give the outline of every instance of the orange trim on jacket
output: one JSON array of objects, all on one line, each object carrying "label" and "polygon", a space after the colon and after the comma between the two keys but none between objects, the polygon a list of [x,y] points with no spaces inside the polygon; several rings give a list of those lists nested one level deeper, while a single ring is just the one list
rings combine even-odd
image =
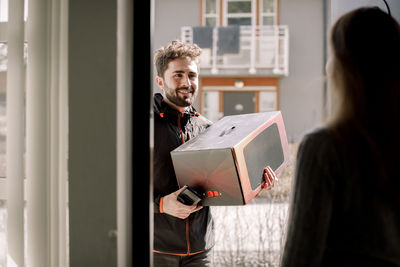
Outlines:
[{"label": "orange trim on jacket", "polygon": [[162,251],[153,250],[154,253],[164,254],[169,255],[184,256],[191,256],[202,253],[207,251],[208,250],[204,250],[192,253],[181,254],[177,253],[161,252]]},{"label": "orange trim on jacket", "polygon": [[164,213],[163,208],[163,198],[165,197],[161,197],[160,200],[159,205],[159,209],[160,213]]}]

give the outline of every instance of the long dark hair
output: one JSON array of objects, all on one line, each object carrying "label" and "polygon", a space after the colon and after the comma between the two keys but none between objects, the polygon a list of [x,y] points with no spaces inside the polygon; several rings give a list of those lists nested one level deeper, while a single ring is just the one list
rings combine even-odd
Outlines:
[{"label": "long dark hair", "polygon": [[[330,125],[344,146],[351,150],[357,142],[364,152],[368,154],[369,160],[374,163],[376,182],[380,188],[386,191],[396,183],[394,190],[398,191],[399,181],[396,176],[400,175],[400,138],[397,129],[400,125],[400,26],[390,15],[375,7],[368,7],[354,10],[342,16],[333,26],[331,34],[331,43],[333,55],[333,72],[332,77],[334,88],[338,93],[340,102],[338,112]],[[362,151],[350,151],[355,154]]]}]

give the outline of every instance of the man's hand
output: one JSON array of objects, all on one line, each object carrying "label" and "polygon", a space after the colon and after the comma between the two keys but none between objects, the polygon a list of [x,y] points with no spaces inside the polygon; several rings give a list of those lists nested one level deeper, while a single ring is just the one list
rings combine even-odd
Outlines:
[{"label": "man's hand", "polygon": [[185,205],[177,200],[177,197],[179,194],[186,187],[183,187],[178,190],[170,194],[165,196],[163,199],[163,209],[164,213],[166,213],[172,216],[177,217],[181,219],[186,219],[190,214],[199,210],[203,207],[201,206],[193,205],[191,206]]},{"label": "man's hand", "polygon": [[275,173],[274,172],[271,168],[272,167],[268,166],[264,169],[264,181],[262,185],[263,190],[265,188],[268,190],[272,189],[274,185],[274,182],[278,180]]}]

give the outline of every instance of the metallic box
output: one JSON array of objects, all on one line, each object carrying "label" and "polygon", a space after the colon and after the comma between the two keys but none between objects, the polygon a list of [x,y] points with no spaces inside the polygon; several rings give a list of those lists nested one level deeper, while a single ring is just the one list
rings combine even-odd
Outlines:
[{"label": "metallic box", "polygon": [[269,165],[277,175],[288,162],[289,158],[288,142],[282,116],[280,111],[227,116],[216,122],[203,133],[180,146],[171,152],[172,159],[179,186],[187,185],[202,196],[201,206],[231,205],[244,205],[250,202],[261,190],[264,168]]}]

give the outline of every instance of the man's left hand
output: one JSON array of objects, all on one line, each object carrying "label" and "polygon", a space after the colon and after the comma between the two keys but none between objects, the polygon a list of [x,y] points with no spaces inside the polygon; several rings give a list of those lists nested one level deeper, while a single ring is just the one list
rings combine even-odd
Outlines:
[{"label": "man's left hand", "polygon": [[279,180],[278,179],[275,173],[270,166],[268,166],[264,169],[264,173],[263,175],[264,181],[262,185],[263,190],[265,187],[267,190],[271,190],[273,188],[275,181]]}]

